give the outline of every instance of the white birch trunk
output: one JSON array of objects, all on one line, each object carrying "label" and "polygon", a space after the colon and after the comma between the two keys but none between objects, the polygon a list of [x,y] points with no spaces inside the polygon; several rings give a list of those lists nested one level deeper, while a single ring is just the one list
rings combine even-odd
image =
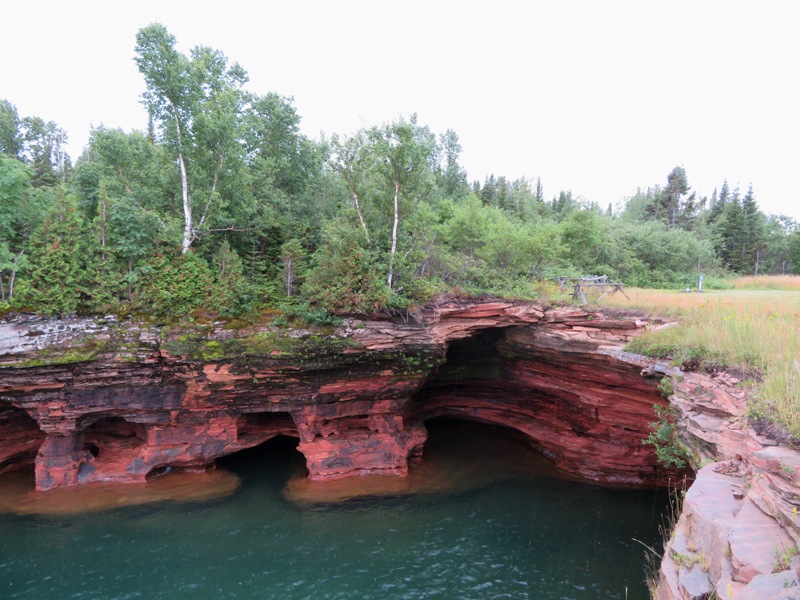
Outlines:
[{"label": "white birch trunk", "polygon": [[354,206],[356,211],[362,227],[364,231],[367,242],[371,243],[370,237],[368,231],[361,209],[358,196],[354,189],[352,191]]},{"label": "white birch trunk", "polygon": [[387,279],[387,283],[390,290],[392,290],[393,280],[393,269],[395,256],[397,247],[397,243],[399,219],[399,200],[400,182],[396,180],[394,188],[394,215],[390,256],[389,263],[389,270]]},{"label": "white birch trunk", "polygon": [[182,243],[182,255],[187,252],[193,240],[192,213],[189,195],[187,174],[183,154],[179,150],[178,158],[181,174],[182,196],[184,219],[184,227]]}]

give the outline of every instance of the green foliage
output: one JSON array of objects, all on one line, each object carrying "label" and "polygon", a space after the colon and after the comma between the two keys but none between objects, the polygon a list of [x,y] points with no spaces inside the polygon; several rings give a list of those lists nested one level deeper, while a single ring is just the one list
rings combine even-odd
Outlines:
[{"label": "green foliage", "polygon": [[236,251],[231,248],[228,242],[224,241],[212,258],[213,270],[213,283],[208,291],[208,307],[215,310],[224,316],[241,316],[253,312],[257,298],[257,291],[252,282],[245,276],[242,262]]},{"label": "green foliage", "polygon": [[135,307],[141,311],[155,315],[175,317],[185,315],[196,308],[205,306],[213,301],[210,296],[214,288],[214,279],[206,261],[192,251],[185,254],[159,254],[153,257],[142,267],[136,290]]},{"label": "green foliage", "polygon": [[784,547],[780,550],[776,550],[774,558],[773,568],[772,573],[778,573],[791,569],[791,559],[798,555],[798,548],[796,544],[791,544],[790,546]]},{"label": "green foliage", "polygon": [[357,228],[342,221],[331,223],[327,231],[322,245],[313,256],[314,264],[303,286],[303,293],[313,302],[331,312],[371,313],[387,305],[390,298],[390,292],[370,251],[361,246],[361,233]]},{"label": "green foliage", "polygon": [[19,296],[15,299],[18,305],[33,307],[43,314],[50,315],[63,315],[75,313],[79,305],[84,278],[85,271],[81,246],[81,224],[74,198],[58,190],[58,196],[42,224],[34,233],[30,242],[30,264],[19,287]]},{"label": "green foliage", "polygon": [[[64,134],[57,124],[35,117],[20,117],[9,100],[0,101],[0,301],[47,312],[151,310],[163,316],[179,316],[201,307],[226,316],[241,316],[286,303],[323,311],[308,322],[325,321],[324,313],[365,312],[423,304],[452,289],[522,298],[536,298],[538,281],[558,275],[607,275],[630,286],[694,288],[698,271],[706,275],[706,289],[723,286],[726,272],[786,273],[800,270],[800,225],[787,217],[763,217],[751,188],[742,198],[725,183],[709,200],[692,193],[685,168],[675,166],[661,184],[639,191],[612,211],[563,190],[545,202],[542,181],[492,175],[470,187],[460,162],[461,145],[455,131],[436,135],[413,115],[313,143],[299,132],[301,119],[291,99],[274,93],[259,95],[246,92],[247,72],[219,51],[200,45],[185,54],[164,26],[153,23],[136,35],[135,61],[146,85],[142,99],[150,114],[149,130],[126,132],[101,126],[92,130],[89,143],[74,170],[63,150]],[[77,225],[68,237],[77,254],[70,259],[46,245],[33,236],[60,194],[75,199]],[[184,263],[170,255],[178,244],[182,252],[196,250]],[[672,345],[674,360],[699,359]],[[56,286],[57,270],[76,283]],[[195,286],[176,275],[176,271],[203,283]]]},{"label": "green foliage", "polygon": [[659,391],[664,398],[668,398],[674,394],[674,385],[672,379],[669,377],[665,377],[660,380],[658,385]]},{"label": "green foliage", "polygon": [[676,415],[673,408],[654,405],[653,407],[657,417],[657,421],[650,423],[651,433],[644,439],[643,443],[654,446],[657,458],[666,467],[684,468],[687,463],[686,454],[678,438],[676,427]]}]

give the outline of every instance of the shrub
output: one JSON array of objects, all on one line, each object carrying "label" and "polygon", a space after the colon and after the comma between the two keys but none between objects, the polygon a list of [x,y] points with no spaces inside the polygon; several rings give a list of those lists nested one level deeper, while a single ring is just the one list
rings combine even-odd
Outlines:
[{"label": "shrub", "polygon": [[139,280],[138,293],[136,304],[138,309],[160,316],[182,316],[201,306],[205,306],[209,299],[209,294],[213,287],[213,278],[206,261],[190,250],[185,254],[172,255],[160,254],[152,258],[142,270],[142,275]]}]

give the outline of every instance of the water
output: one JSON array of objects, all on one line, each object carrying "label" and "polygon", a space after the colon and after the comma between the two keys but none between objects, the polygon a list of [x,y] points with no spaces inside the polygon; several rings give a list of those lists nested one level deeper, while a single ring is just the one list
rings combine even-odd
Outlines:
[{"label": "water", "polygon": [[[413,493],[322,503],[287,500],[284,484],[302,468],[295,450],[283,443],[243,455],[225,465],[243,479],[241,486],[223,499],[184,502],[163,502],[62,516],[0,515],[0,597],[10,599],[88,599],[355,598],[428,598],[645,599],[643,547],[633,539],[656,546],[657,531],[667,500],[664,492],[614,490],[558,478],[519,442],[497,437],[494,431],[465,424],[434,425],[426,453],[426,463],[442,466],[417,479]],[[431,481],[448,471],[447,488]]]}]

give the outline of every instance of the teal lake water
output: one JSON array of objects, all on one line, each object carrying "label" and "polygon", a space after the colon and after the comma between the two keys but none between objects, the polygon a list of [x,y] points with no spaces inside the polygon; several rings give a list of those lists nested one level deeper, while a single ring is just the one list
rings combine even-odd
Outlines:
[{"label": "teal lake water", "polygon": [[225,498],[197,502],[163,502],[67,516],[36,516],[0,515],[0,598],[34,600],[189,599],[332,598],[414,599],[418,598],[645,599],[644,548],[635,539],[660,548],[658,528],[668,501],[666,492],[617,490],[559,478],[521,442],[497,437],[494,431],[463,423],[433,424],[424,461],[437,466],[427,477],[448,473],[446,491],[431,482],[417,494],[358,498],[327,504],[288,501],[283,489],[290,476],[301,476],[302,462],[290,443],[277,443],[227,459],[223,466],[242,477],[241,487]]}]

